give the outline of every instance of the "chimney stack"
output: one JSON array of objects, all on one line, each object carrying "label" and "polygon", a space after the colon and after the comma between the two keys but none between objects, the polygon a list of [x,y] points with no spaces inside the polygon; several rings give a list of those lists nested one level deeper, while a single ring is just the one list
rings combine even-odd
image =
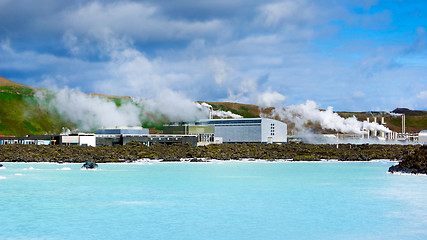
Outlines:
[{"label": "chimney stack", "polygon": [[402,114],[402,134],[405,134],[406,120],[405,114]]}]

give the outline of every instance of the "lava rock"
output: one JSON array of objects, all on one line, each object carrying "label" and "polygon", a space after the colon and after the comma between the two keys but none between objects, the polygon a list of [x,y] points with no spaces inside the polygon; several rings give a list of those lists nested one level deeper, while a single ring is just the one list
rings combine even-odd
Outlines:
[{"label": "lava rock", "polygon": [[389,172],[394,173],[398,172],[402,173],[421,174],[427,174],[427,145],[422,146],[413,152],[410,152],[406,153],[402,158],[404,159],[397,165],[393,166],[389,168]]},{"label": "lava rock", "polygon": [[86,161],[83,165],[82,168],[89,169],[95,169],[99,166],[95,163],[90,161]]}]

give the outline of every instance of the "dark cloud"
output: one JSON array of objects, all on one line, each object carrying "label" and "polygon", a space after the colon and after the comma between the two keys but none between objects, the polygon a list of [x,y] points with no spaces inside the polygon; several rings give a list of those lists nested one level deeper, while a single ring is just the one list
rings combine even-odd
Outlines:
[{"label": "dark cloud", "polygon": [[[380,102],[384,107],[388,106],[384,99],[393,97],[386,92],[401,91],[405,76],[412,76],[421,87],[417,89],[409,89],[408,96],[424,96],[426,76],[425,55],[425,26],[420,22],[425,17],[406,15],[410,12],[427,11],[427,4],[417,4],[415,9],[409,5],[399,8],[398,1],[379,1],[375,0],[355,1],[276,0],[272,1],[239,0],[233,1],[217,0],[195,1],[191,0],[171,1],[164,0],[150,1],[93,1],[87,0],[69,1],[59,0],[23,1],[0,0],[0,70],[3,76],[24,84],[39,85],[55,82],[60,86],[78,87],[84,91],[137,96],[156,98],[154,89],[168,88],[177,92],[184,93],[192,99],[241,101],[255,103],[261,99],[271,103],[285,95],[288,103],[303,102],[307,99],[313,99],[325,105],[334,105],[337,109],[360,110],[371,109]],[[414,100],[406,103],[424,108]],[[372,88],[383,88],[379,94]],[[403,98],[405,93],[395,95]]]},{"label": "dark cloud", "polygon": [[236,1],[220,0],[213,0],[197,1],[187,0],[177,1],[159,0],[157,1],[143,1],[159,7],[161,11],[172,18],[183,19],[188,19],[201,21],[213,19],[223,18],[231,19],[239,17],[248,17],[253,14],[254,9],[255,9],[263,3],[259,1],[235,0]]}]

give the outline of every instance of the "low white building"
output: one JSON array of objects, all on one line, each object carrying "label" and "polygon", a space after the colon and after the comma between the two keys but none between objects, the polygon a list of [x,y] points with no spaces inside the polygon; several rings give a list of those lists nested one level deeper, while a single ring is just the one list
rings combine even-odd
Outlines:
[{"label": "low white building", "polygon": [[418,139],[418,143],[423,144],[427,144],[427,130],[422,130],[419,134]]},{"label": "low white building", "polygon": [[70,146],[71,145],[91,146],[96,146],[96,135],[94,134],[88,134],[81,133],[77,134],[63,135],[61,137],[61,141],[62,145]]}]

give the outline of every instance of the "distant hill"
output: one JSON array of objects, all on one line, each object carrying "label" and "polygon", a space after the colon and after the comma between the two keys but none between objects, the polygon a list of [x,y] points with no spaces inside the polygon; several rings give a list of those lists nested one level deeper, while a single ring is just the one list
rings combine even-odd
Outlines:
[{"label": "distant hill", "polygon": [[412,110],[407,108],[396,108],[396,109],[391,112],[394,113],[399,114],[416,115],[421,115],[425,114],[425,111],[416,110]]},{"label": "distant hill", "polygon": [[[73,129],[77,127],[77,123],[73,123],[63,118],[56,111],[43,109],[34,97],[35,88],[16,83],[7,79],[0,77],[0,135],[11,135],[15,136],[32,135],[51,133],[52,134],[59,134],[65,129]],[[392,114],[381,112],[338,112],[339,115],[345,118],[355,116],[358,120],[363,121],[370,117],[370,122],[376,116],[379,122],[381,117],[385,117],[386,126],[392,130],[397,132],[401,132],[401,118],[399,114],[404,113],[406,117],[406,132],[419,132],[427,128],[427,111],[419,111],[401,108],[396,108]],[[261,108],[256,105],[226,102],[205,102],[212,106],[214,110],[230,111],[235,114],[241,115],[245,118],[250,118],[264,116],[275,117],[271,115],[274,108]],[[114,102],[119,106],[124,101],[132,101],[130,97],[113,96],[93,93],[89,95],[102,97]],[[323,130],[319,126],[310,126],[314,132],[333,133],[333,131]],[[157,126],[155,122],[143,126],[150,127]],[[288,132],[292,132],[292,124],[288,124]]]},{"label": "distant hill", "polygon": [[2,77],[0,77],[0,87],[3,86],[10,86],[19,87],[30,88],[29,86],[23,85],[9,80]]}]

